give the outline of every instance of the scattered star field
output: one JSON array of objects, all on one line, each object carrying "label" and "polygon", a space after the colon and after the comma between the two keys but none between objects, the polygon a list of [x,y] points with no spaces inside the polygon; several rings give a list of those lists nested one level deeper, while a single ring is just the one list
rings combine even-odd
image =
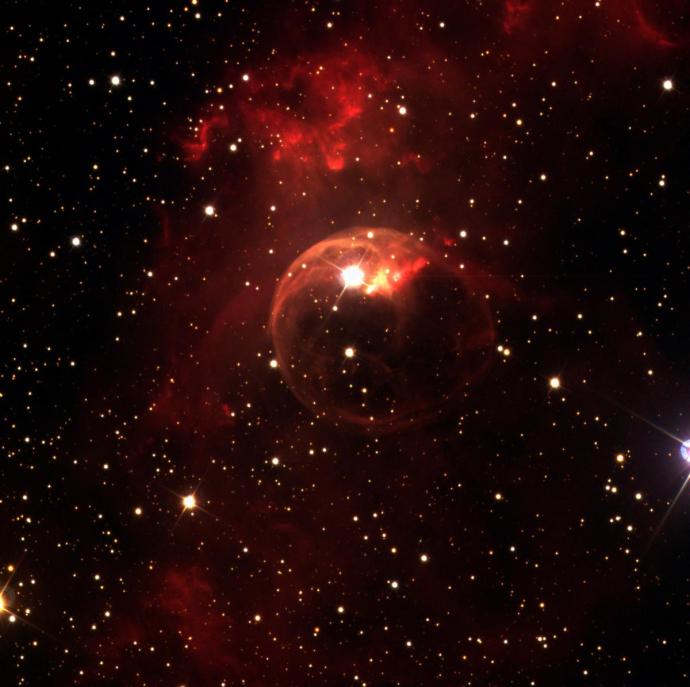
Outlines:
[{"label": "scattered star field", "polygon": [[11,2],[3,14],[2,195],[0,298],[0,665],[2,685],[224,687],[551,687],[562,685],[673,687],[690,683],[690,297],[690,128],[690,9],[684,0],[235,1],[91,2]]}]

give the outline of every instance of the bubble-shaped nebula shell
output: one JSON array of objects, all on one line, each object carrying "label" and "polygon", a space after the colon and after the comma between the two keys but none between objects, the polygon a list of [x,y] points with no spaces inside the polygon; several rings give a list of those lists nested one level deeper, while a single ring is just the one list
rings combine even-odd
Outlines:
[{"label": "bubble-shaped nebula shell", "polygon": [[318,416],[340,425],[381,433],[429,421],[448,412],[461,410],[463,398],[490,363],[494,340],[492,320],[484,295],[476,292],[470,277],[418,238],[392,229],[363,227],[337,233],[313,245],[291,264],[279,282],[271,308],[270,327],[280,371],[295,396]]}]

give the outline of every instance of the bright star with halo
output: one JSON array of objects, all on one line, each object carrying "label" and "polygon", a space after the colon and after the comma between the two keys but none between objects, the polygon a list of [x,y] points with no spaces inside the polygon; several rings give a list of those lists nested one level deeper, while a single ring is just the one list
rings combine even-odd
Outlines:
[{"label": "bright star with halo", "polygon": [[680,452],[681,450],[681,456],[685,461],[690,463],[690,439],[686,439],[681,445]]},{"label": "bright star with halo", "polygon": [[356,288],[362,286],[364,282],[364,273],[358,265],[351,265],[341,270],[341,275],[345,288]]}]

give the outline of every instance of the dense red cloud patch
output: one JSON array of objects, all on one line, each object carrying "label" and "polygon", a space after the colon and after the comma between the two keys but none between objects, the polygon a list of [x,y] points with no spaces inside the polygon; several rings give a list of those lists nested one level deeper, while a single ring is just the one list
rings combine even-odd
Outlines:
[{"label": "dense red cloud patch", "polygon": [[216,132],[224,133],[228,126],[228,119],[226,115],[221,113],[212,115],[207,119],[201,121],[195,129],[195,139],[182,141],[182,146],[188,161],[198,161],[207,153],[213,137]]},{"label": "dense red cloud patch", "polygon": [[507,34],[511,34],[524,27],[527,20],[534,7],[534,3],[527,0],[506,0],[504,7],[503,29]]},{"label": "dense red cloud patch", "polygon": [[[358,54],[347,57],[333,57],[322,60],[313,58],[292,68],[288,77],[277,85],[277,97],[282,106],[244,104],[245,118],[252,133],[260,139],[268,137],[273,145],[273,160],[284,160],[291,164],[324,165],[333,172],[343,169],[347,163],[351,148],[349,129],[371,104],[370,97],[386,88],[386,81],[374,64]],[[298,99],[293,108],[286,103],[295,95]]]},{"label": "dense red cloud patch", "polygon": [[[193,136],[182,144],[187,161],[199,161],[210,152],[216,137],[219,145],[227,146],[234,136],[251,141],[256,151],[262,151],[274,163],[294,172],[312,173],[322,169],[339,172],[357,161],[365,165],[381,162],[387,153],[386,144],[397,139],[396,131],[405,127],[397,109],[403,101],[396,95],[392,78],[384,72],[372,57],[351,49],[338,53],[304,54],[295,61],[279,63],[269,77],[254,75],[246,82],[240,82],[228,97],[219,96],[211,113],[201,118],[201,122],[194,127]],[[378,143],[374,147],[363,144],[362,120],[379,131]],[[387,104],[386,108],[381,107],[382,100]]]}]

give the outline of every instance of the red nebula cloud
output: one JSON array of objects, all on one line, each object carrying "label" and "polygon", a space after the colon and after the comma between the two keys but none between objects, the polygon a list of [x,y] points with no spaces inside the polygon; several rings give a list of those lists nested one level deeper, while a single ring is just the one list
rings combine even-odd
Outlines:
[{"label": "red nebula cloud", "polygon": [[665,48],[671,48],[678,45],[668,37],[658,28],[654,25],[646,15],[638,3],[634,3],[634,13],[640,35],[646,40],[654,44],[658,47]]},{"label": "red nebula cloud", "polygon": [[216,131],[226,129],[228,125],[228,117],[224,114],[215,114],[206,120],[202,120],[196,129],[196,136],[193,140],[183,141],[182,146],[188,161],[198,161],[206,154],[213,136]]},{"label": "red nebula cloud", "polygon": [[429,160],[421,155],[420,153],[409,152],[402,155],[399,163],[402,168],[410,165],[414,167],[416,171],[422,174],[427,174],[431,171],[432,166]]},{"label": "red nebula cloud", "polygon": [[419,257],[411,261],[407,261],[397,264],[393,262],[389,265],[383,265],[378,269],[374,273],[367,285],[366,293],[377,294],[390,295],[397,290],[422,269],[430,263],[426,258]]},{"label": "red nebula cloud", "polygon": [[[384,140],[394,140],[400,121],[394,103],[388,102],[388,108],[381,108],[381,97],[392,95],[392,82],[371,58],[351,50],[345,55],[333,52],[300,57],[296,63],[276,64],[271,80],[244,83],[227,95],[221,95],[215,106],[224,110],[204,118],[194,131],[191,139],[181,142],[187,161],[198,161],[210,153],[214,137],[228,131],[231,124],[246,137],[256,151],[268,152],[268,159],[274,163],[307,173],[320,170],[342,171],[358,158],[365,164],[380,160]],[[368,131],[375,130],[377,146],[365,146],[362,142],[365,123]]]},{"label": "red nebula cloud", "polygon": [[332,171],[341,171],[352,161],[357,122],[367,110],[375,110],[369,95],[377,94],[386,88],[387,82],[374,63],[355,53],[348,56],[323,56],[304,59],[291,68],[287,76],[273,85],[261,88],[256,97],[242,103],[242,111],[246,127],[251,135],[273,149],[272,160],[293,166],[324,167]]},{"label": "red nebula cloud", "polygon": [[199,566],[170,567],[146,582],[133,602],[114,613],[108,632],[108,641],[104,642],[95,636],[91,640],[92,650],[106,659],[110,669],[116,666],[119,671],[120,684],[135,684],[136,672],[154,667],[156,654],[148,653],[148,648],[166,643],[177,648],[178,655],[183,658],[178,667],[183,676],[200,680],[194,684],[211,684],[207,680],[226,672],[237,673],[239,669],[237,658],[243,638],[233,633],[233,619],[227,613],[228,607],[217,603],[218,595],[206,572]]},{"label": "red nebula cloud", "polygon": [[528,0],[505,0],[503,22],[502,26],[505,33],[510,34],[523,28],[527,18],[531,13],[534,8],[534,4]]},{"label": "red nebula cloud", "polygon": [[168,619],[178,635],[186,640],[193,650],[191,654],[201,663],[209,663],[217,668],[232,664],[227,647],[231,622],[229,618],[222,615],[219,609],[214,608],[214,593],[211,585],[201,569],[197,565],[182,569],[168,569],[163,578],[160,592],[153,602]]}]

